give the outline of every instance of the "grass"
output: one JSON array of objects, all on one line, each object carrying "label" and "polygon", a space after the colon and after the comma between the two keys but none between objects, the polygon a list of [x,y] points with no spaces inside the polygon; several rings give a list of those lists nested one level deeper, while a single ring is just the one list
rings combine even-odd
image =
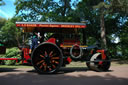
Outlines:
[{"label": "grass", "polygon": [[128,65],[128,60],[118,60],[116,61],[112,61],[112,65],[114,66],[123,65]]},{"label": "grass", "polygon": [[[33,68],[33,66],[21,65],[0,65],[0,68]],[[65,66],[67,67],[87,67],[85,62],[81,62],[80,61],[76,62],[72,62],[69,64]],[[121,60],[117,61],[112,61],[111,65],[114,66],[124,65],[128,65],[128,61],[126,60]]]},{"label": "grass", "polygon": [[0,65],[0,68],[32,68],[32,66],[28,66],[20,65]]},{"label": "grass", "polygon": [[77,62],[72,62],[69,64],[65,66],[67,67],[86,67],[86,63],[85,62],[81,62],[79,61]]}]

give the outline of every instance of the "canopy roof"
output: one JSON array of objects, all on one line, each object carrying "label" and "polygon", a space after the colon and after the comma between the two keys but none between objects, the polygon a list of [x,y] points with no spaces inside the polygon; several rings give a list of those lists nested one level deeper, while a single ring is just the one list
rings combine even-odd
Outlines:
[{"label": "canopy roof", "polygon": [[81,28],[82,29],[86,28],[86,25],[83,23],[75,23],[61,22],[16,22],[16,26],[19,27],[23,27],[24,32],[33,32],[34,30],[38,31],[51,32],[61,32],[59,31],[64,32],[73,32],[78,29]]}]

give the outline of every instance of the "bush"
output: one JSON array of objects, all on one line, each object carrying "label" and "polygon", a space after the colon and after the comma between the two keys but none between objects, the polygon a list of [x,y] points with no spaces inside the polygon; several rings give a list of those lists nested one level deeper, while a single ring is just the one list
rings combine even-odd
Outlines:
[{"label": "bush", "polygon": [[[1,55],[0,57],[3,58],[19,58],[20,54],[19,55],[20,50],[16,47],[11,48],[7,49],[6,54],[5,55]],[[2,64],[9,65],[15,65],[16,63],[16,61],[14,60],[6,60],[2,61]]]}]

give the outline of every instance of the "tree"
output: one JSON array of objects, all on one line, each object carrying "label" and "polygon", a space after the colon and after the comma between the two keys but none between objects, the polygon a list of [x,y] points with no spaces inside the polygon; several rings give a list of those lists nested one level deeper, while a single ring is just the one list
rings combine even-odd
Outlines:
[{"label": "tree", "polygon": [[0,6],[5,5],[5,2],[2,0],[0,0]]},{"label": "tree", "polygon": [[59,2],[57,2],[53,0],[28,0],[22,1],[24,0],[16,0],[15,4],[16,6],[16,12],[17,16],[19,15],[23,17],[23,20],[28,21],[49,21],[47,22],[55,21],[59,21],[64,22],[71,21],[71,12],[73,11],[72,9],[72,5],[71,0],[59,0]]},{"label": "tree", "polygon": [[94,8],[98,10],[100,15],[100,25],[101,31],[100,29],[101,33],[101,37],[102,41],[103,42],[102,47],[106,48],[107,44],[106,39],[106,34],[105,30],[106,32],[105,28],[105,24],[104,17],[106,10],[110,7],[106,2],[105,4],[104,0],[100,0],[98,4],[99,5],[95,5]]},{"label": "tree", "polygon": [[21,30],[17,28],[16,27],[15,22],[19,19],[21,18],[13,18],[11,19],[10,19],[6,22],[4,26],[3,25],[0,32],[1,36],[0,34],[0,39],[1,39],[3,43],[4,41],[7,47],[19,46],[20,45],[21,37]]},{"label": "tree", "polygon": [[59,16],[57,17],[56,17],[55,21],[66,22],[70,21],[70,15],[72,11],[71,0],[60,0],[58,6],[56,10],[55,8],[56,14]]},{"label": "tree", "polygon": [[[86,44],[91,45],[93,42],[93,44],[97,41],[95,40],[99,41],[100,39],[100,34],[99,29],[100,31],[99,27],[100,29],[99,23],[100,25],[99,19],[99,15],[96,10],[93,10],[93,6],[99,2],[95,1],[94,3],[94,0],[83,0],[76,5],[76,9],[72,15],[73,15],[73,20],[77,22],[79,22],[83,20],[85,20],[85,22],[87,26],[87,28],[83,30],[83,35],[87,36],[85,37],[83,37],[84,44],[88,43]],[[91,44],[90,42],[91,40]]]},{"label": "tree", "polygon": [[127,16],[128,14],[128,0],[109,0],[111,3],[111,12],[123,14],[125,16]]},{"label": "tree", "polygon": [[128,31],[128,21],[121,27],[122,29],[121,28],[119,36],[120,38],[120,43],[119,43],[123,57],[125,58],[123,59],[127,58],[128,60],[128,48],[127,50],[128,44],[127,45],[128,39],[128,33],[127,35]]},{"label": "tree", "polygon": [[52,16],[52,12],[54,15],[55,11],[54,10],[56,9],[58,4],[52,0],[16,0],[15,4],[16,6],[16,14],[22,16],[24,21],[41,21],[39,20],[44,21],[50,21],[49,16]]},{"label": "tree", "polygon": [[4,18],[0,17],[0,29],[1,29],[3,25],[4,27],[4,23],[5,24],[7,20]]},{"label": "tree", "polygon": [[99,11],[100,16],[100,20],[101,34],[101,38],[103,43],[102,47],[105,47],[106,49],[107,45],[106,38],[106,34],[105,29],[106,31],[105,26],[105,22],[104,17],[106,14],[115,13],[126,12],[128,5],[127,1],[128,2],[127,0],[101,0],[101,2],[100,0],[98,4],[94,6],[95,9]]},{"label": "tree", "polygon": [[60,4],[61,4],[60,8],[61,10],[61,14],[63,17],[67,15],[66,14],[71,10],[71,3],[70,5],[71,0],[60,0]]}]

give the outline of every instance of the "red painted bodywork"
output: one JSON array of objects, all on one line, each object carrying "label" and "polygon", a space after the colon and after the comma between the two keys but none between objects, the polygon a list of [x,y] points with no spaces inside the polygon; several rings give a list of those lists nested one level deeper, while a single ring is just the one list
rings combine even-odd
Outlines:
[{"label": "red painted bodywork", "polygon": [[103,60],[106,59],[105,50],[98,50],[96,51],[102,54],[102,58]]},{"label": "red painted bodywork", "polygon": [[[85,24],[77,23],[61,23],[57,22],[59,23],[55,23],[41,22],[17,22],[16,25],[16,27],[23,27],[24,29],[23,33],[24,32],[32,32],[36,27],[39,32],[42,28],[44,32],[50,32],[48,31],[50,30],[54,30],[52,31],[53,33],[57,31],[56,30],[59,30],[56,32],[60,32],[62,27],[64,30],[62,30],[63,31],[66,31],[66,33],[68,28],[70,33],[71,31],[73,34],[73,32],[78,30],[76,29],[82,29],[86,28],[86,25]],[[28,63],[27,60],[32,58],[30,57],[29,52],[29,48],[22,48],[24,59],[23,58],[22,63]],[[64,40],[64,43],[61,43],[61,45],[72,45],[76,44],[80,45],[80,42],[79,41],[75,41],[78,39],[74,40]],[[56,45],[56,39],[54,38],[50,38],[50,39],[45,42],[47,42],[52,43]],[[71,60],[72,62],[71,58],[67,58],[67,60],[70,64]],[[29,31],[29,29],[28,29],[27,28],[33,29]],[[25,29],[26,27],[27,31]],[[49,29],[50,28],[52,29]],[[46,28],[46,31],[45,30]]]},{"label": "red painted bodywork", "polygon": [[0,58],[0,60],[16,60],[16,62],[18,62],[18,58]]},{"label": "red painted bodywork", "polygon": [[16,24],[17,27],[43,27],[56,28],[86,28],[86,25],[75,25],[61,24]]},{"label": "red painted bodywork", "polygon": [[56,39],[54,38],[51,38],[45,42],[49,42],[55,44],[56,44]]},{"label": "red painted bodywork", "polygon": [[70,40],[72,39],[67,39],[63,41],[63,45],[72,45],[76,44],[80,45],[80,41],[74,39]]},{"label": "red painted bodywork", "polygon": [[30,57],[29,52],[30,48],[22,48],[24,59],[22,61],[22,65],[24,63],[28,63],[28,61],[26,61],[32,58]]},{"label": "red painted bodywork", "polygon": [[[105,50],[97,50],[97,52],[101,53],[102,57],[102,60],[105,60],[106,58]],[[103,62],[104,61],[100,61],[99,64],[101,65]]]},{"label": "red painted bodywork", "polygon": [[[29,63],[28,60],[31,60],[31,55],[30,57],[29,52],[30,48],[22,48],[23,53],[23,57],[22,64],[26,64]],[[55,44],[56,44],[56,39],[54,38],[51,38],[45,42],[49,42]]]},{"label": "red painted bodywork", "polygon": [[66,60],[68,63],[69,65],[72,61],[72,60],[69,56]]}]

